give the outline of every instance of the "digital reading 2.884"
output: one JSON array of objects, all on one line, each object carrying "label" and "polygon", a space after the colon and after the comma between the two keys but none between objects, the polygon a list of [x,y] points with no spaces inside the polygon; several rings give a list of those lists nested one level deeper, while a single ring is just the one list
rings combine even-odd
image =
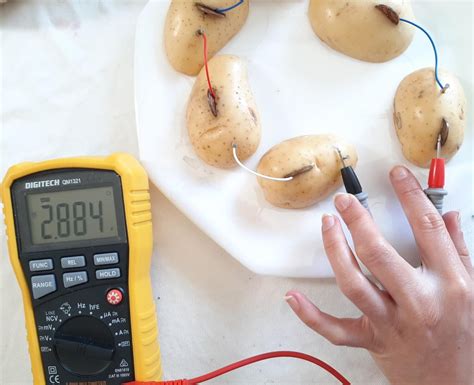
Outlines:
[{"label": "digital reading 2.884", "polygon": [[50,193],[29,194],[27,198],[28,212],[33,244],[41,244],[59,241],[80,240],[86,240],[94,238],[117,237],[117,223],[115,213],[113,191],[112,187],[98,187],[100,188],[83,189]]},{"label": "digital reading 2.884", "polygon": [[1,190],[7,229],[10,259],[22,290],[34,385],[58,384],[73,385],[117,385],[134,380],[143,381],[160,379],[161,369],[157,333],[156,316],[149,274],[152,245],[151,210],[147,175],[139,163],[130,155],[116,154],[105,158],[80,158],[62,159],[38,163],[26,163],[11,167],[4,179]]}]

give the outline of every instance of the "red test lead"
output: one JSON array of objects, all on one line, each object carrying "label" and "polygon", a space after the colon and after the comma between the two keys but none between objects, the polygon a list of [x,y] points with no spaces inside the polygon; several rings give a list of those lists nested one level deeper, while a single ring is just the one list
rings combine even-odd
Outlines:
[{"label": "red test lead", "polygon": [[428,188],[424,190],[425,193],[437,209],[440,214],[442,214],[443,208],[443,204],[444,196],[449,193],[444,189],[445,181],[445,159],[440,157],[441,141],[441,134],[437,138],[436,153],[436,158],[432,159],[429,173],[428,184]]},{"label": "red test lead", "polygon": [[329,373],[339,381],[343,385],[350,385],[351,383],[344,376],[331,366],[325,362],[312,356],[303,353],[288,351],[279,351],[275,352],[271,352],[258,355],[245,359],[212,372],[189,380],[185,379],[166,381],[135,381],[124,383],[124,385],[197,385],[213,379],[235,370],[252,364],[258,362],[270,359],[279,358],[294,358],[312,363],[320,367]]}]

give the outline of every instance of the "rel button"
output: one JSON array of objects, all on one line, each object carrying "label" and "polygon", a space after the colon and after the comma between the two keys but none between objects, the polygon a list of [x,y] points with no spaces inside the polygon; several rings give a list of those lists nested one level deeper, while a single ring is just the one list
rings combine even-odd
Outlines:
[{"label": "rel button", "polygon": [[67,269],[83,267],[86,265],[84,256],[73,256],[71,257],[65,257],[61,258],[61,266],[62,268]]}]

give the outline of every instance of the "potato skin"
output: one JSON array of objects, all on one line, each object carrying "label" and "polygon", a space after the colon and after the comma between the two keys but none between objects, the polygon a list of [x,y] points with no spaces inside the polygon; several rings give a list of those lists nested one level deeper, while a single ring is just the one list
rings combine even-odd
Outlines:
[{"label": "potato skin", "polygon": [[[202,29],[206,32],[208,43],[208,58],[212,57],[241,29],[247,18],[249,11],[249,0],[246,1],[238,7],[227,13],[225,18],[221,18],[204,14],[196,8],[194,0],[172,0],[167,15],[165,25],[165,48],[169,61],[175,70],[184,74],[196,76],[204,65],[203,52],[203,38],[196,35],[197,30]],[[235,4],[235,0],[207,0],[201,2],[210,7],[223,8]]]},{"label": "potato skin", "polygon": [[337,51],[357,59],[369,62],[384,62],[392,59],[403,53],[411,43],[414,33],[414,28],[406,23],[393,24],[384,14],[374,7],[379,4],[383,4],[389,6],[401,17],[413,20],[414,16],[409,0],[310,0],[309,17],[313,30],[321,40]]},{"label": "potato skin", "polygon": [[243,161],[252,155],[257,150],[261,136],[261,126],[256,104],[248,83],[246,65],[240,58],[230,55],[221,55],[213,58],[209,63],[209,69],[212,79],[212,84],[216,93],[218,117],[216,117],[211,113],[207,96],[208,87],[204,67],[200,73],[193,87],[188,104],[187,113],[187,126],[190,140],[198,156],[210,165],[222,168],[230,168],[237,165],[233,157],[232,145],[237,143],[237,152],[239,159]]},{"label": "potato skin", "polygon": [[445,119],[449,126],[449,132],[446,143],[441,147],[441,156],[447,160],[451,159],[461,146],[463,141],[466,118],[466,101],[462,86],[456,77],[443,69],[438,73],[443,84],[449,83],[450,86],[443,95],[435,80],[434,70],[430,68],[424,68],[411,73],[402,80],[397,90],[394,101],[394,124],[398,138],[402,146],[402,151],[407,160],[420,167],[429,167],[432,158],[436,157],[436,142],[442,126],[442,120]]},{"label": "potato skin", "polygon": [[293,180],[286,182],[273,181],[258,177],[258,181],[268,202],[278,207],[285,208],[303,208],[308,207],[327,197],[332,192],[342,185],[340,171],[342,164],[335,150],[335,146],[339,148],[344,156],[350,156],[346,161],[347,165],[355,166],[357,162],[357,154],[354,146],[334,135],[310,135],[297,137],[284,141],[270,149],[262,158],[258,166],[257,171],[262,174],[275,177],[282,177],[307,165],[314,165],[313,169],[297,176]]}]

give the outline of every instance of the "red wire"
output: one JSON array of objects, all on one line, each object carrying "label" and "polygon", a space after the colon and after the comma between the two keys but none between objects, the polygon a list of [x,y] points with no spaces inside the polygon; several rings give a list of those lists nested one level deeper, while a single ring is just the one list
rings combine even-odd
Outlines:
[{"label": "red wire", "polygon": [[257,362],[274,358],[282,358],[282,357],[299,359],[310,362],[322,368],[331,374],[340,381],[343,385],[350,385],[350,383],[342,374],[325,362],[312,356],[297,352],[287,351],[279,351],[277,352],[273,352],[257,355],[240,361],[202,376],[188,380],[190,385],[194,385],[213,379],[229,372]]},{"label": "red wire", "polygon": [[201,31],[200,34],[201,34],[203,38],[204,52],[204,62],[207,80],[209,91],[216,100],[216,96],[213,89],[210,78],[208,66],[208,62],[207,45],[207,37],[204,31]]},{"label": "red wire", "polygon": [[135,381],[126,383],[126,385],[197,385],[243,367],[257,362],[274,358],[295,358],[310,362],[324,369],[337,379],[344,385],[351,385],[350,381],[345,378],[342,374],[328,364],[321,360],[309,355],[297,352],[287,351],[278,351],[258,355],[248,358],[222,368],[209,373],[202,376],[187,380],[186,379],[178,380],[155,382],[145,382]]}]

